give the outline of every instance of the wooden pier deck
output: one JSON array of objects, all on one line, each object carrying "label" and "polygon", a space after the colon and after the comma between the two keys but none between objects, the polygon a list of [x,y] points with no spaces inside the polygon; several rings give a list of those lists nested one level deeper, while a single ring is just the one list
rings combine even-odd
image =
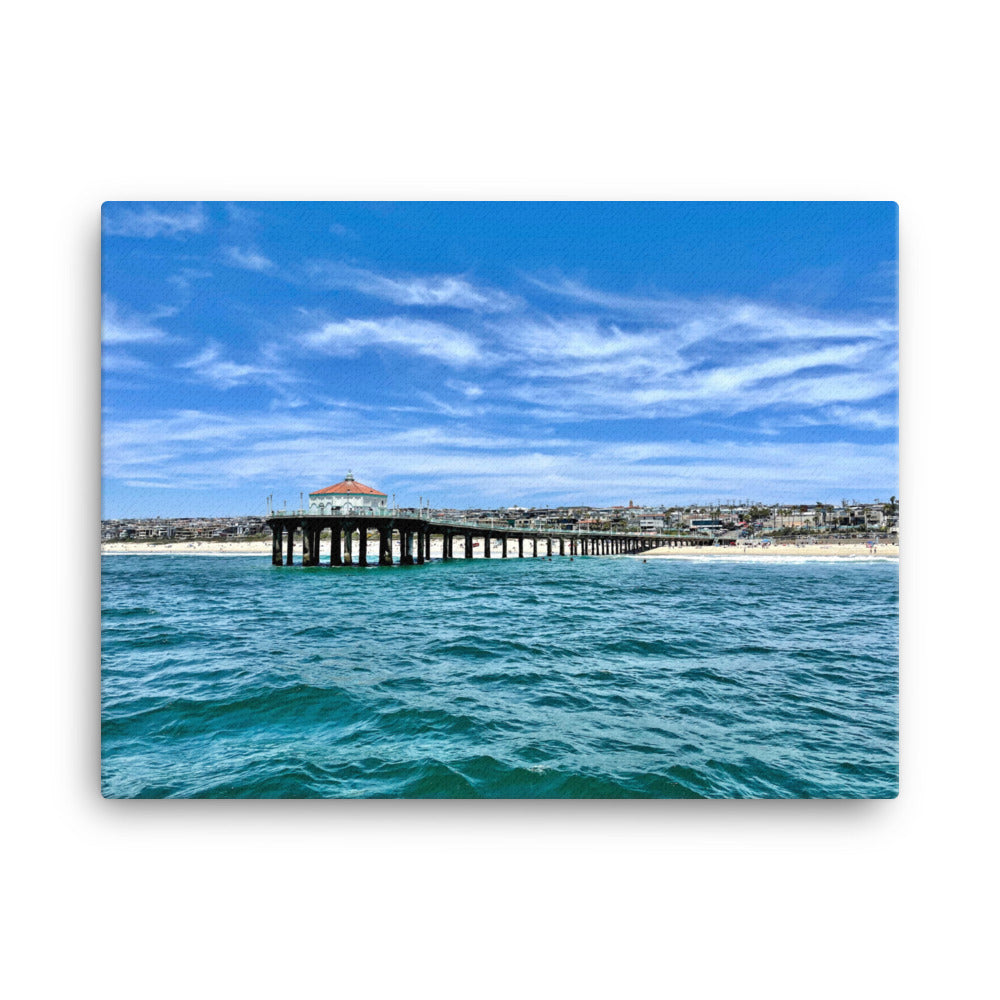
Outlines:
[{"label": "wooden pier deck", "polygon": [[712,538],[694,538],[668,534],[544,528],[528,528],[449,520],[426,514],[422,516],[397,512],[382,514],[317,515],[300,512],[273,513],[265,520],[273,532],[272,563],[277,566],[294,564],[297,534],[301,539],[301,566],[320,566],[320,541],[323,531],[332,532],[329,566],[370,565],[368,555],[369,533],[377,533],[377,551],[372,562],[381,566],[393,566],[393,541],[398,543],[400,565],[420,565],[430,560],[432,535],[442,539],[442,559],[452,560],[456,536],[464,541],[464,558],[473,559],[474,539],[481,539],[482,557],[491,559],[493,540],[501,542],[501,559],[511,555],[524,559],[527,542],[531,548],[530,557],[557,555],[567,557],[633,554],[662,546],[702,546],[715,544]]}]

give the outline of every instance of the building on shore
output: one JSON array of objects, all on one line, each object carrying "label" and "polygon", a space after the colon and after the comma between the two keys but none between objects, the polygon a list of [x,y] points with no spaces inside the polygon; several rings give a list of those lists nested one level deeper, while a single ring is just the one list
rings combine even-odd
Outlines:
[{"label": "building on shore", "polygon": [[370,510],[375,513],[386,513],[387,495],[370,486],[361,483],[355,480],[352,474],[349,470],[344,479],[340,482],[309,494],[309,514],[334,515],[344,515],[355,511]]},{"label": "building on shore", "polygon": [[[648,532],[668,531],[677,534],[710,534],[719,538],[735,530],[740,537],[795,536],[826,538],[898,535],[899,503],[894,496],[887,502],[824,504],[765,505],[759,502],[712,506],[694,505],[683,507],[591,507],[587,506],[478,508],[435,508],[437,519],[478,522],[495,521],[497,527],[526,528],[549,527]],[[267,536],[272,532],[264,517],[255,515],[162,518],[122,518],[101,520],[102,542],[127,541],[159,542]],[[308,514],[331,516],[418,515],[418,508],[390,508],[385,493],[356,481],[350,473],[342,482],[310,494]]]}]

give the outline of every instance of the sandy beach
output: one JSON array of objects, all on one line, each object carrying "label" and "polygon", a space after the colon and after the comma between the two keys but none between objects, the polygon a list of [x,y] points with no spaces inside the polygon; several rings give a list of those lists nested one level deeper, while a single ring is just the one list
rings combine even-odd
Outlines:
[{"label": "sandy beach", "polygon": [[[172,555],[271,556],[272,548],[270,541],[239,541],[229,542],[207,541],[157,543],[143,542],[114,542],[101,544],[101,555]],[[369,538],[366,555],[369,565],[378,561],[378,538]],[[321,541],[320,563],[328,563],[330,552],[330,540]],[[431,558],[441,558],[443,549],[439,538],[431,542]],[[297,537],[293,555],[297,564],[302,556],[302,540]],[[455,539],[454,550],[456,557],[464,556],[462,539]],[[394,541],[392,548],[394,560],[399,558],[399,543]],[[482,544],[474,547],[474,558],[482,557]],[[493,548],[493,556],[499,556],[502,550],[498,541]],[[353,556],[357,558],[358,543],[355,537],[353,544]],[[508,543],[508,559],[517,547]],[[531,546],[525,543],[525,557],[531,553]],[[539,558],[545,552],[544,544],[539,544]]]},{"label": "sandy beach", "polygon": [[[271,556],[272,549],[270,541],[239,541],[229,542],[207,541],[161,543],[139,542],[106,542],[101,544],[101,555],[174,555]],[[369,564],[376,563],[378,558],[378,539],[373,537],[368,540],[366,556]],[[438,538],[431,541],[431,559],[442,558],[442,541]],[[320,563],[328,563],[330,552],[330,540],[326,539],[321,542]],[[453,551],[456,558],[464,558],[464,541],[457,537],[454,541]],[[301,538],[297,538],[294,555],[296,564],[300,561],[302,554]],[[495,541],[492,550],[492,557],[502,558],[501,542]],[[473,547],[473,558],[480,558],[484,555],[481,541]],[[508,542],[508,558],[517,554],[516,542]],[[399,545],[397,541],[392,544],[393,560],[399,559]],[[544,542],[539,541],[538,557],[543,558],[546,551]],[[524,548],[526,558],[530,557],[532,550],[531,543],[526,541]],[[353,557],[357,558],[357,537],[353,543]],[[553,542],[553,552],[558,553],[558,544]]]},{"label": "sandy beach", "polygon": [[665,547],[651,550],[642,554],[642,558],[771,558],[775,557],[863,559],[880,558],[899,558],[899,544],[879,544],[870,548],[863,542],[832,544],[811,543],[799,544],[792,543],[763,545],[746,544],[690,548]]},{"label": "sandy beach", "polygon": [[178,555],[215,555],[250,556],[271,555],[271,541],[246,541],[228,542],[198,541],[188,542],[183,541],[161,543],[139,542],[121,542],[101,543],[101,555],[140,555],[144,554],[161,555],[165,554]]},{"label": "sandy beach", "polygon": [[[637,554],[629,558],[771,558],[775,557],[863,559],[880,558],[899,558],[899,544],[879,544],[870,549],[864,542],[839,544],[786,544],[689,547],[664,547]],[[101,543],[101,555],[160,555],[271,556],[271,541],[242,541],[228,542],[206,541],[164,543],[132,542]],[[376,539],[369,539],[367,554],[369,563],[377,562],[378,548]],[[431,544],[431,558],[442,558],[440,539]],[[324,563],[329,559],[330,546],[327,540],[321,547],[320,561]],[[464,557],[462,539],[455,538],[454,553],[456,558]],[[493,542],[492,558],[501,557],[501,544]],[[482,558],[483,551],[481,543],[473,549],[473,558]],[[517,554],[516,543],[508,543],[508,558]],[[539,558],[544,557],[546,550],[544,542],[539,542]],[[301,559],[301,542],[295,549],[296,563]],[[532,545],[525,542],[525,557],[530,558]],[[399,545],[393,544],[393,558],[399,559]],[[553,552],[558,553],[558,545],[553,543]],[[357,541],[353,554],[357,556]]]}]

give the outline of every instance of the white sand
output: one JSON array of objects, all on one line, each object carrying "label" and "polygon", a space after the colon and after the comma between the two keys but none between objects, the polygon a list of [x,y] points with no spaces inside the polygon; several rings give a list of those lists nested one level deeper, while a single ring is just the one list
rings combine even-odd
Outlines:
[{"label": "white sand", "polygon": [[105,542],[101,544],[101,555],[136,554],[212,555],[255,556],[271,554],[271,541],[216,542],[212,541],[180,541],[161,543],[139,542]]},{"label": "white sand", "polygon": [[767,545],[739,544],[735,546],[669,547],[654,549],[640,555],[645,558],[689,558],[698,557],[721,558],[750,558],[773,557],[865,559],[876,558],[899,558],[899,544],[878,544],[870,548],[864,542],[837,544],[807,543],[797,544],[791,542]]},{"label": "white sand", "polygon": [[[272,555],[271,541],[237,541],[231,542],[209,541],[182,541],[161,543],[139,542],[106,542],[101,544],[101,555],[132,554],[211,555],[250,556]],[[368,540],[366,555],[368,563],[378,562],[378,539],[373,537]],[[442,541],[438,538],[431,541],[431,558],[442,558]],[[329,539],[321,541],[320,563],[329,562],[330,544]],[[456,537],[453,546],[453,553],[456,558],[464,557],[464,540]],[[301,558],[302,552],[301,538],[297,537],[294,552],[296,564]],[[500,541],[493,541],[492,556],[502,558],[502,549]],[[508,541],[508,558],[517,556],[517,541]],[[482,541],[473,547],[473,558],[481,558],[484,552]],[[538,558],[544,557],[547,551],[544,540],[538,542]],[[531,556],[532,546],[530,541],[524,541],[525,559]],[[397,540],[392,546],[393,558],[399,560],[399,544]],[[356,561],[358,553],[357,537],[352,544],[352,556]],[[553,541],[553,554],[558,554],[558,543]]]},{"label": "white sand", "polygon": [[[632,558],[779,557],[812,558],[899,558],[899,545],[879,544],[871,549],[862,542],[841,544],[786,544],[688,547],[664,547],[637,554]],[[166,543],[132,542],[101,543],[101,555],[131,554],[213,555],[236,556],[271,556],[271,541],[179,541]],[[370,564],[378,561],[378,541],[373,538],[368,541],[367,559]],[[464,558],[464,544],[462,538],[455,538],[453,552],[456,558]],[[439,538],[431,543],[431,558],[442,558],[442,546]],[[330,543],[325,540],[321,545],[320,562],[325,563],[329,561]],[[508,541],[508,558],[517,556],[517,541]],[[495,540],[492,550],[492,558],[501,558],[501,543]],[[545,541],[538,541],[538,557],[543,558],[547,552]],[[473,558],[482,558],[484,551],[481,543],[473,549]],[[295,547],[295,562],[301,560],[302,548],[300,538]],[[526,540],[524,546],[525,558],[531,558],[532,542]],[[399,559],[399,544],[393,543],[393,559]],[[553,541],[553,555],[558,555],[558,541]],[[355,538],[352,554],[357,559],[357,542]]]}]

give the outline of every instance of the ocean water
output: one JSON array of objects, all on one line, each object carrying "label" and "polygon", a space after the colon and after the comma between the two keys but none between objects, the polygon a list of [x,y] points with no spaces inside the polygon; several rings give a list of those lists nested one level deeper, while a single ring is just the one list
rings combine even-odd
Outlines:
[{"label": "ocean water", "polygon": [[478,560],[389,568],[271,567],[269,557],[107,556],[102,561],[102,793],[108,797],[494,797],[559,798],[652,797],[891,797],[897,794],[898,564],[888,560],[838,561],[594,558]]}]

